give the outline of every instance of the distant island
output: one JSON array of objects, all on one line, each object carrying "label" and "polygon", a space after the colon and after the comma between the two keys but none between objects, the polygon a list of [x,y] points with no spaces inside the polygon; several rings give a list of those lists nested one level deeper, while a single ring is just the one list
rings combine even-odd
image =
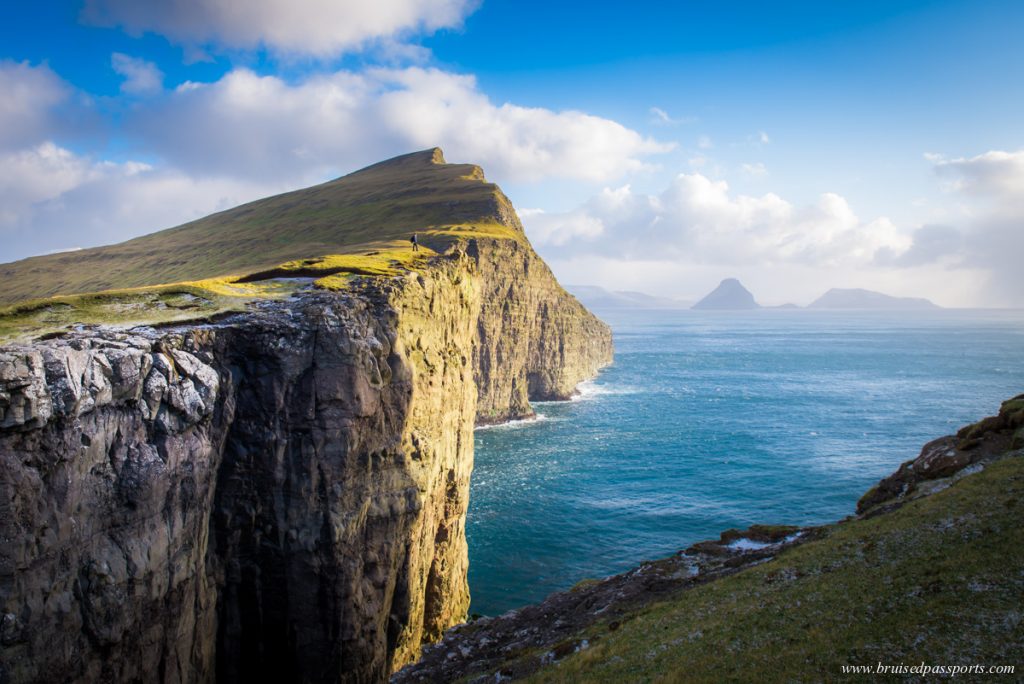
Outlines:
[{"label": "distant island", "polygon": [[565,288],[588,308],[602,310],[621,310],[625,309],[650,310],[682,309],[705,310],[746,310],[765,309],[788,310],[808,309],[819,310],[935,310],[943,308],[924,298],[899,297],[861,288],[832,288],[805,307],[790,302],[778,305],[761,306],[752,294],[737,278],[726,278],[713,290],[694,304],[684,300],[662,297],[634,291],[610,291],[595,285],[570,285]]},{"label": "distant island", "polygon": [[807,306],[812,309],[866,309],[909,310],[936,309],[941,308],[925,298],[896,297],[877,292],[864,289],[849,289],[833,288]]},{"label": "distant island", "polygon": [[744,310],[757,309],[761,306],[756,302],[752,294],[736,278],[728,278],[723,280],[715,289],[691,307],[697,310]]},{"label": "distant island", "polygon": [[632,291],[610,291],[598,286],[586,285],[567,285],[564,287],[585,306],[590,309],[688,309],[693,302],[654,296],[644,293]]}]

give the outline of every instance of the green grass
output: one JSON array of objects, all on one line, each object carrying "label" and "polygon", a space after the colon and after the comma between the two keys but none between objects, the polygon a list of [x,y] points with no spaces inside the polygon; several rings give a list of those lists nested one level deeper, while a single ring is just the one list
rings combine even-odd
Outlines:
[{"label": "green grass", "polygon": [[[435,149],[391,159],[329,183],[247,204],[185,225],[112,246],[33,258],[0,266],[0,344],[58,331],[74,324],[155,324],[206,317],[243,308],[251,300],[292,294],[298,286],[275,278],[311,277],[315,287],[331,290],[347,289],[355,277],[391,277],[422,268],[457,240],[473,237],[526,241],[509,202],[495,185],[486,182],[478,166],[445,164],[439,150]],[[421,248],[413,253],[409,238],[416,232]],[[175,306],[173,298],[180,295],[184,304]]]},{"label": "green grass", "polygon": [[[771,682],[848,681],[855,677],[840,672],[843,664],[985,664],[1024,664],[1024,527],[1019,523],[1024,509],[1024,457],[1010,456],[938,493],[909,503],[890,514],[830,526],[825,537],[794,548],[774,560],[679,594],[677,598],[642,609],[611,631],[607,625],[595,626],[573,640],[587,639],[590,647],[536,673],[531,682]],[[1012,681],[1012,677],[993,677],[991,681]]]},{"label": "green grass", "polygon": [[274,268],[282,263],[334,254],[364,252],[399,242],[406,244],[412,233],[420,232],[423,244],[440,251],[459,236],[500,234],[505,237],[522,234],[501,224],[513,215],[511,205],[497,186],[485,181],[478,166],[445,164],[438,149],[401,156],[318,186],[259,200],[173,228],[115,245],[38,257],[0,265],[0,305],[53,296],[194,281],[232,275],[240,276]]},{"label": "green grass", "polygon": [[18,342],[57,332],[77,324],[150,325],[209,318],[227,312],[244,310],[246,304],[255,299],[279,298],[290,295],[296,288],[296,284],[278,281],[246,284],[235,283],[230,279],[212,279],[198,282],[55,297],[30,301],[0,309],[0,343]]}]

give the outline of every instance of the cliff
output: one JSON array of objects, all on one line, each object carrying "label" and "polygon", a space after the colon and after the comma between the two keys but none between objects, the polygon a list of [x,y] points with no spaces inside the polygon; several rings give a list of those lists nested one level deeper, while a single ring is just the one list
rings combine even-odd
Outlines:
[{"label": "cliff", "polygon": [[[140,327],[80,326],[0,349],[0,682],[81,681],[209,682],[214,681],[378,682],[463,618],[469,602],[464,528],[475,422],[530,415],[529,399],[567,398],[578,384],[611,360],[611,332],[563,290],[530,247],[507,200],[472,167],[450,168],[433,150],[360,172],[369,175],[343,184],[342,206],[358,206],[351,186],[363,187],[384,233],[349,256],[323,256],[273,267],[250,261],[253,270],[222,281],[229,293],[213,295],[209,282],[103,295],[101,314],[174,295],[188,302],[184,313],[202,320]],[[438,185],[457,188],[454,214],[478,217],[476,226],[431,221],[419,225],[426,253],[410,258],[405,222],[439,193]],[[59,300],[75,319],[93,310],[97,297]],[[244,289],[253,282],[288,284],[283,294]],[[56,310],[52,299],[13,311],[13,315]],[[398,198],[414,210],[396,209],[392,174],[408,187]],[[294,212],[302,194],[274,207]],[[382,187],[393,189],[387,204],[372,193]]]},{"label": "cliff", "polygon": [[550,595],[545,601],[493,618],[483,618],[450,630],[441,642],[426,649],[422,660],[396,673],[392,683],[456,681],[600,682],[649,681],[843,681],[853,674],[871,675],[876,664],[962,668],[955,671],[902,671],[914,681],[927,681],[992,673],[974,668],[1019,667],[1024,651],[1020,606],[1024,603],[1024,529],[1020,524],[1021,497],[1024,493],[1024,394],[1003,403],[998,414],[925,445],[920,454],[870,490],[858,503],[857,514],[835,524],[808,528],[756,525],[746,530],[728,530],[720,536],[613,577],[581,580],[571,591]]}]

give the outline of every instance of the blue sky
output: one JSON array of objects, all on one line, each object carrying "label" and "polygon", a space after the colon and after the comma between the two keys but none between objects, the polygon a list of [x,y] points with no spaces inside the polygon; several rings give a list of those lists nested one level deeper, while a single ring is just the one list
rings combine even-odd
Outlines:
[{"label": "blue sky", "polygon": [[536,246],[563,280],[696,299],[723,277],[739,276],[764,302],[807,301],[831,286],[869,287],[897,294],[930,296],[947,305],[1012,305],[1024,290],[1024,282],[1007,253],[1020,248],[1024,211],[1024,82],[1024,3],[1005,1],[577,3],[446,0],[380,0],[374,4],[323,0],[183,0],[173,3],[90,0],[3,6],[0,18],[0,261],[126,239],[264,195],[318,182],[399,152],[439,144],[452,161],[477,161],[512,197]]}]

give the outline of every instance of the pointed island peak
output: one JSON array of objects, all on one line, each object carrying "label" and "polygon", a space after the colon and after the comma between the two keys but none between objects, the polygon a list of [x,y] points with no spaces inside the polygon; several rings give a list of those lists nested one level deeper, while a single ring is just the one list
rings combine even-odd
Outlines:
[{"label": "pointed island peak", "polygon": [[699,310],[747,310],[760,308],[753,296],[736,278],[726,278],[711,292],[695,304],[692,308]]}]

